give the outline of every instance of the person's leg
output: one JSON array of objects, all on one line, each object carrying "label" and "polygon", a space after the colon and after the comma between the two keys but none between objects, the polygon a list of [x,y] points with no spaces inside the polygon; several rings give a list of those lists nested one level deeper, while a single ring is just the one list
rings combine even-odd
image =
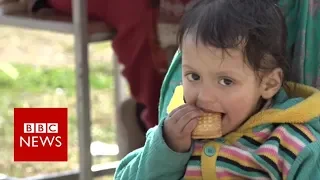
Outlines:
[{"label": "person's leg", "polygon": [[[161,86],[165,74],[160,71],[167,68],[167,60],[165,54],[157,41],[157,37],[155,25],[157,22],[157,10],[148,5],[149,0],[140,0],[136,1],[126,0],[118,0],[113,3],[113,7],[116,9],[121,9],[121,13],[111,14],[116,12],[109,12],[108,15],[115,17],[109,21],[117,28],[117,34],[113,41],[113,47],[121,63],[124,64],[124,69],[123,74],[128,81],[133,98],[139,103],[144,104],[146,108],[144,112],[143,120],[146,127],[148,129],[158,123],[158,105]],[[123,4],[127,4],[124,6],[120,6]]]}]

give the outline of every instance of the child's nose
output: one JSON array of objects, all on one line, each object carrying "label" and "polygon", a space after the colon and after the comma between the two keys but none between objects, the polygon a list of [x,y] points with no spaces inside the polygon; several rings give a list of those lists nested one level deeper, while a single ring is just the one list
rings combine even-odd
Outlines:
[{"label": "child's nose", "polygon": [[198,100],[200,100],[202,102],[215,103],[217,100],[217,94],[216,94],[214,89],[208,86],[206,87],[201,88],[201,89],[198,95]]},{"label": "child's nose", "polygon": [[209,90],[202,90],[198,95],[197,101],[196,102],[196,106],[206,112],[222,112],[221,109],[221,107],[218,98],[217,94],[215,94],[213,90],[207,89]]}]

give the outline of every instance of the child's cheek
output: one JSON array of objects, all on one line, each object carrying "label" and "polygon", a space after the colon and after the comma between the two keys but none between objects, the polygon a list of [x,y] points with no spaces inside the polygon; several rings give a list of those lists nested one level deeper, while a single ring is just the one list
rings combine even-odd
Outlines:
[{"label": "child's cheek", "polygon": [[197,96],[198,96],[198,92],[197,88],[193,86],[189,83],[185,83],[183,84],[184,96],[186,103],[193,104],[197,103],[196,102]]},{"label": "child's cheek", "polygon": [[240,124],[248,118],[253,107],[252,108],[252,103],[251,99],[247,98],[244,97],[246,96],[230,96],[229,99],[230,100],[226,103],[224,103],[224,107],[225,107],[228,115],[235,124]]}]

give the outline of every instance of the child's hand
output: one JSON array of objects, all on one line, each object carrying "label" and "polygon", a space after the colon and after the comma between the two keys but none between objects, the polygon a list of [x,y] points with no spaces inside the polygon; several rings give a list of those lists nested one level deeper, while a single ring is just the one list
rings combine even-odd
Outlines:
[{"label": "child's hand", "polygon": [[202,113],[202,111],[198,108],[194,106],[186,104],[184,104],[171,112],[168,117],[164,122],[164,138],[167,144],[173,151],[180,152],[186,152],[190,150],[192,140],[191,139],[191,134],[195,127],[196,127],[198,120]]}]

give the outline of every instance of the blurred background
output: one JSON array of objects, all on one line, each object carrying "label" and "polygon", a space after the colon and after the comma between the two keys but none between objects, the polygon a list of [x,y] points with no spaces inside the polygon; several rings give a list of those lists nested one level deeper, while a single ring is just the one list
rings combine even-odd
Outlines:
[{"label": "blurred background", "polygon": [[[53,172],[76,169],[78,168],[78,146],[76,112],[76,100],[74,64],[74,55],[73,36],[41,31],[28,30],[19,28],[14,28],[6,26],[0,26],[0,126],[0,174],[6,174],[12,177],[24,177]],[[13,163],[13,107],[68,107],[69,111],[69,145],[68,149],[69,157],[69,162],[53,163]],[[90,74],[92,113],[92,144],[93,164],[98,164],[115,161],[118,150],[115,144],[115,121],[113,92],[114,85],[112,72],[113,68],[112,61],[112,50],[110,41],[106,41],[102,43],[90,43],[89,47],[90,65]],[[94,179],[112,179],[112,177],[102,177]]]}]

